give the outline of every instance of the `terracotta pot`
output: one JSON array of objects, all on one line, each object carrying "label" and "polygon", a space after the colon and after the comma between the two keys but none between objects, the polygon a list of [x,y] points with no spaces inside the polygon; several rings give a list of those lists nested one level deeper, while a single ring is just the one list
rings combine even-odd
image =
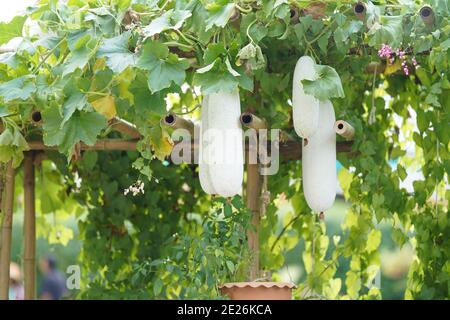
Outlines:
[{"label": "terracotta pot", "polygon": [[239,282],[237,283],[227,283],[219,287],[222,294],[229,296],[231,300],[292,300],[292,289],[296,287],[295,285],[287,283],[279,282]]}]

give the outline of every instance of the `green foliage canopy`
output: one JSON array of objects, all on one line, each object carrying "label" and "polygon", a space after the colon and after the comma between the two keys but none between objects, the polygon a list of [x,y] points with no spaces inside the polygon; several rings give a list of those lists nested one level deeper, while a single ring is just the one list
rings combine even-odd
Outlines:
[{"label": "green foliage canopy", "polygon": [[[57,166],[44,177],[62,181],[57,192],[86,205],[88,212],[79,225],[84,247],[80,259],[87,273],[81,297],[103,297],[106,291],[111,297],[162,298],[216,297],[218,292],[211,289],[224,280],[245,280],[246,248],[245,230],[249,228],[249,214],[238,196],[229,203],[222,199],[210,199],[201,192],[195,166],[175,166],[161,161],[171,152],[169,134],[158,122],[167,110],[199,117],[200,91],[204,94],[240,88],[242,105],[268,120],[269,126],[293,133],[290,102],[293,69],[298,58],[306,54],[312,56],[321,67],[319,80],[305,83],[305,89],[320,98],[332,98],[337,117],[350,121],[356,128],[354,150],[359,156],[339,155],[344,168],[339,177],[346,197],[352,204],[342,227],[346,234],[344,239],[330,238],[326,233],[325,224],[309,212],[301,190],[300,162],[283,163],[278,174],[268,179],[272,200],[261,223],[260,256],[264,271],[278,270],[284,263],[283,254],[303,240],[306,245],[302,258],[308,277],[297,293],[313,292],[329,298],[380,298],[380,291],[371,285],[380,265],[379,245],[381,235],[375,226],[383,220],[393,224],[393,238],[400,246],[410,242],[416,249],[416,256],[409,275],[406,298],[448,298],[450,294],[450,226],[448,212],[449,190],[444,190],[449,173],[450,108],[449,55],[450,43],[449,6],[446,0],[427,1],[434,10],[435,23],[426,26],[418,14],[421,3],[411,0],[366,2],[366,16],[362,22],[352,12],[353,1],[337,1],[321,6],[310,1],[268,0],[165,0],[71,0],[65,1],[41,0],[22,17],[0,24],[0,45],[18,36],[22,39],[16,51],[0,54],[0,115],[4,130],[0,135],[0,161],[19,166],[29,139],[42,138],[45,144],[59,148],[51,157]],[[144,137],[138,152],[85,153],[81,161],[68,164],[76,144],[82,142],[91,145],[99,138],[112,136],[107,120],[116,115],[134,123]],[[377,56],[383,43],[405,52],[409,75],[403,74],[399,56],[392,63]],[[292,203],[293,208],[283,226],[284,233],[280,234],[274,201],[280,201],[281,194]],[[406,170],[421,169],[424,178],[414,182],[414,192],[410,193],[400,185],[406,177]],[[146,193],[134,197],[122,195],[123,190],[139,179],[146,181]],[[351,265],[344,280],[335,277],[339,258],[349,259]],[[37,130],[30,123],[30,115],[35,109],[43,113],[43,127]],[[415,156],[406,155],[405,148],[412,141],[415,145]],[[56,206],[63,207],[67,201],[55,201]],[[31,21],[37,22],[38,29],[29,27]],[[389,165],[391,160],[399,161],[396,167]]]}]

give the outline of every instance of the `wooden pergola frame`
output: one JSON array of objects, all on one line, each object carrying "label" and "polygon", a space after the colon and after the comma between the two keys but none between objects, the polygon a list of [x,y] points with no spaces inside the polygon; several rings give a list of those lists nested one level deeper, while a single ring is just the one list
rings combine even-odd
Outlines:
[{"label": "wooden pergola frame", "polygon": [[[23,165],[24,175],[24,227],[23,232],[24,246],[23,250],[25,299],[29,300],[36,299],[36,224],[35,193],[35,162],[37,156],[58,148],[51,146],[47,146],[41,141],[28,141],[29,151],[24,152],[24,161]],[[1,233],[0,262],[0,300],[7,300],[9,287],[9,271],[11,259],[11,243],[14,203],[15,171],[11,162],[6,165],[4,196],[0,197],[4,214]],[[258,278],[260,270],[259,265],[259,223],[261,216],[261,192],[263,184],[263,178],[259,171],[259,164],[247,164],[246,169],[247,173],[246,186],[246,205],[253,212],[252,222],[254,230],[248,232],[249,248],[253,255],[249,270],[251,280]],[[79,150],[94,151],[135,151],[138,143],[142,137],[134,125],[121,119],[115,118],[109,122],[112,129],[130,137],[129,139],[101,139],[91,146],[82,143],[78,145]],[[302,145],[301,140],[289,140],[279,143],[279,151],[282,161],[293,161],[301,159]],[[337,153],[352,153],[353,141],[339,141],[336,145]],[[254,123],[243,123],[248,127],[258,129],[264,128],[265,124],[260,119],[253,115]],[[346,138],[352,138],[354,134],[346,135],[336,129],[337,133]],[[178,121],[190,126],[189,121],[183,119]],[[272,143],[268,140],[268,151]],[[0,132],[4,131],[0,122]],[[196,145],[192,144],[192,149],[197,149]],[[350,129],[354,131],[351,126],[346,123]]]}]

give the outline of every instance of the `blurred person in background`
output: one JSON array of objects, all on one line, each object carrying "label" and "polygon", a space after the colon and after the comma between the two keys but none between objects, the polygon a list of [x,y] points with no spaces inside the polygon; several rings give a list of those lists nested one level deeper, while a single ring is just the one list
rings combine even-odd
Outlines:
[{"label": "blurred person in background", "polygon": [[11,262],[10,265],[10,275],[9,296],[9,300],[23,300],[24,298],[24,286],[23,288],[21,269],[17,263]]},{"label": "blurred person in background", "polygon": [[51,256],[46,256],[40,260],[40,270],[43,276],[39,296],[39,298],[43,300],[59,300],[65,296],[66,292],[66,280],[64,276],[61,272],[57,270],[57,262],[55,257]]}]

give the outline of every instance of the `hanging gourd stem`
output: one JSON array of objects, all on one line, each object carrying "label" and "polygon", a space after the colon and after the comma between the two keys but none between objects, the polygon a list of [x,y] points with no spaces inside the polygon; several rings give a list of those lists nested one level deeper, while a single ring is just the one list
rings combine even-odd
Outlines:
[{"label": "hanging gourd stem", "polygon": [[335,123],[334,128],[335,132],[339,135],[348,140],[350,140],[354,138],[355,133],[355,129],[347,122],[343,120],[337,120]]},{"label": "hanging gourd stem", "polygon": [[435,18],[434,15],[433,9],[429,6],[424,6],[420,9],[419,14],[422,20],[427,27],[431,27],[434,23]]},{"label": "hanging gourd stem", "polygon": [[366,13],[366,6],[365,4],[361,2],[357,2],[353,7],[353,10],[355,14],[359,20],[364,21]]},{"label": "hanging gourd stem", "polygon": [[161,119],[161,124],[165,126],[170,127],[174,129],[185,129],[189,131],[192,136],[194,133],[194,124],[190,121],[178,116],[174,113],[173,112],[169,112],[168,114]]}]

